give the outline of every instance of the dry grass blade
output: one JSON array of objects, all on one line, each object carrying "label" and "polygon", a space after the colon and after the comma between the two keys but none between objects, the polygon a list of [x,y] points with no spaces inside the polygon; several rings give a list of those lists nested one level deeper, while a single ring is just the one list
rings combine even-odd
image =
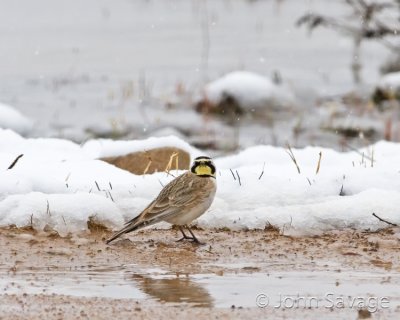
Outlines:
[{"label": "dry grass blade", "polygon": [[[177,152],[173,152],[170,157],[169,160],[169,161],[164,171],[168,174],[166,175],[170,175],[174,176],[169,172],[171,171],[174,158],[178,156],[179,153]],[[178,169],[178,167],[175,168]],[[177,162],[176,163],[177,165]]]},{"label": "dry grass blade", "polygon": [[151,159],[150,159],[143,173],[144,176],[148,171],[151,165],[152,161]]},{"label": "dry grass blade", "polygon": [[299,174],[301,173],[300,168],[295,157],[293,152],[289,143],[287,143],[287,149],[286,151],[288,155],[289,155],[296,167]]},{"label": "dry grass blade", "polygon": [[146,154],[149,161],[143,173],[144,176],[148,171],[152,163],[152,161],[151,157],[148,152],[149,151],[145,151],[145,155]]},{"label": "dry grass blade", "polygon": [[345,143],[344,145],[351,150],[362,156],[362,163],[364,162],[364,158],[365,158],[371,161],[375,161],[373,159],[364,154],[364,152],[360,152],[357,148],[352,147],[351,145],[346,142]]},{"label": "dry grass blade", "polygon": [[69,172],[64,181],[67,183],[71,175],[71,172]]},{"label": "dry grass blade", "polygon": [[321,162],[322,156],[322,152],[319,152],[319,157],[316,170],[316,174],[318,174],[320,169]]}]

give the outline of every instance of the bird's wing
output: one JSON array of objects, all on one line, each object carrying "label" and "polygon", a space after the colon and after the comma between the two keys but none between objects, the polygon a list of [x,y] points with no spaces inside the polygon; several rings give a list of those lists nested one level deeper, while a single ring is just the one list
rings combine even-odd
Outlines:
[{"label": "bird's wing", "polygon": [[162,220],[181,212],[181,210],[196,204],[202,201],[207,196],[207,192],[203,188],[206,183],[206,179],[191,179],[193,174],[189,172],[178,177],[165,186],[158,196],[144,211],[140,220],[145,221],[154,221],[154,223]]}]

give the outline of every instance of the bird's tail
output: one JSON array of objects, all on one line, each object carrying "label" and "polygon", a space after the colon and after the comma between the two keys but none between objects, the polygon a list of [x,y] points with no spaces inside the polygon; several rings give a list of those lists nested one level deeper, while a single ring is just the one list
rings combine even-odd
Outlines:
[{"label": "bird's tail", "polygon": [[106,239],[106,244],[108,244],[122,235],[136,230],[140,228],[141,228],[143,223],[138,223],[138,219],[136,219],[140,217],[137,217],[127,222],[125,226],[120,230],[116,232],[107,240]]}]

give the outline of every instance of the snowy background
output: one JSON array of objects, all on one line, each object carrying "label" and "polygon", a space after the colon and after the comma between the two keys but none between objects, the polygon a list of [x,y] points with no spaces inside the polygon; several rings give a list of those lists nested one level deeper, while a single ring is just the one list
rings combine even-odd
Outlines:
[{"label": "snowy background", "polygon": [[[400,223],[400,143],[400,105],[394,98],[380,106],[373,98],[377,89],[400,100],[400,73],[381,74],[381,67],[392,55],[383,45],[373,41],[363,43],[360,59],[362,63],[362,82],[355,85],[350,67],[353,57],[353,40],[329,29],[317,29],[310,35],[306,28],[296,26],[296,20],[305,13],[318,12],[345,17],[351,15],[344,1],[271,0],[259,1],[137,1],[119,0],[21,1],[3,0],[0,15],[0,60],[0,226],[31,226],[38,230],[54,229],[62,235],[86,231],[89,218],[114,229],[140,212],[172,177],[164,173],[136,176],[96,159],[164,146],[177,146],[192,155],[208,154],[214,157],[218,170],[218,193],[210,211],[197,221],[202,228],[262,229],[272,224],[286,233],[315,233],[348,227],[375,230],[386,225],[371,215],[375,213],[395,223]],[[300,174],[287,152],[286,143],[291,145],[300,169]],[[19,154],[25,154],[12,169],[6,170]],[[316,172],[320,152],[320,170]]]}]

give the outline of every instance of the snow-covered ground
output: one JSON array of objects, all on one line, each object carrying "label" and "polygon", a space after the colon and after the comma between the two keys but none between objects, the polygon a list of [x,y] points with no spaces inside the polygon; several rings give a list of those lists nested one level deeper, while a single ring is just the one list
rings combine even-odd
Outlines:
[{"label": "snow-covered ground", "polygon": [[[292,150],[299,167],[299,172],[285,149],[262,145],[250,148],[231,156],[216,158],[218,190],[215,201],[208,212],[198,219],[198,225],[205,228],[262,229],[271,224],[290,234],[313,234],[328,230],[337,230],[348,228],[376,230],[387,225],[371,215],[375,214],[394,223],[400,223],[398,211],[400,204],[400,144],[380,142],[366,149],[346,153],[315,147]],[[93,140],[81,145],[58,139],[26,139],[10,130],[0,130],[0,226],[31,226],[38,230],[53,229],[62,234],[85,232],[89,218],[114,229],[122,226],[123,222],[137,215],[173,177],[165,173],[137,176],[95,159],[99,156],[123,154],[156,146],[176,146],[184,149],[196,157],[200,152],[176,137],[156,138],[140,141],[125,141]],[[19,154],[24,154],[12,169],[6,170]],[[160,224],[155,227],[167,227],[167,224]],[[320,153],[321,157],[319,170],[317,170]],[[172,175],[181,174],[173,170]]]}]

